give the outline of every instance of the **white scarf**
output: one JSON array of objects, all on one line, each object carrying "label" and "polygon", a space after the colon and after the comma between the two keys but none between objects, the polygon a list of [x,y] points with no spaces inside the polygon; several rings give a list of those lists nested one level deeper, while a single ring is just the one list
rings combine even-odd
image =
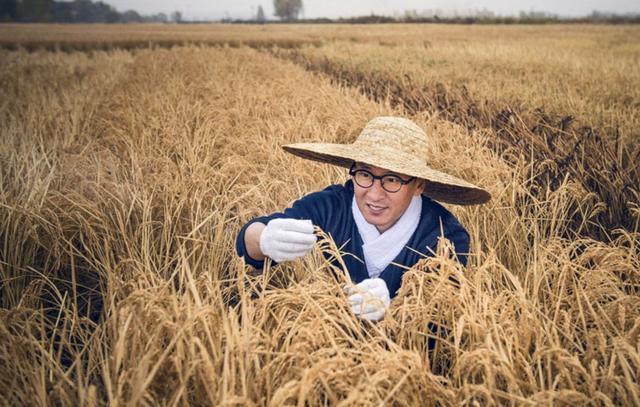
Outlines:
[{"label": "white scarf", "polygon": [[377,278],[382,272],[397,256],[407,243],[417,228],[419,223],[422,209],[422,198],[419,196],[414,196],[409,205],[403,214],[391,228],[380,234],[375,226],[368,223],[365,219],[358,207],[354,196],[352,203],[352,211],[354,219],[363,242],[363,252],[368,273],[370,278]]}]

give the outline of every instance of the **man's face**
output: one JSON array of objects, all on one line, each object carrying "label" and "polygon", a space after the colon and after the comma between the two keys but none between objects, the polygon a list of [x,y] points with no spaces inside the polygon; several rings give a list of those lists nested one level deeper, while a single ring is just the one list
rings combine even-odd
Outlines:
[{"label": "man's face", "polygon": [[[381,180],[376,179],[371,187],[367,188],[361,187],[354,181],[354,190],[356,202],[366,221],[376,227],[381,234],[390,228],[402,216],[409,205],[413,197],[421,194],[425,188],[422,180],[416,179],[408,184],[403,185],[396,193],[389,192],[382,188]],[[368,171],[375,176],[394,175],[398,176],[404,180],[408,180],[412,177],[406,175],[393,172],[378,167],[357,163],[353,170],[363,169]]]}]

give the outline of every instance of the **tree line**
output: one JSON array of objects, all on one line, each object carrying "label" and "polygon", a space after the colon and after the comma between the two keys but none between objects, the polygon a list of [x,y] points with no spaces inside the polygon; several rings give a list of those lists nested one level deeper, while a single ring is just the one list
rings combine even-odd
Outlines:
[{"label": "tree line", "polygon": [[[442,23],[465,24],[529,24],[562,23],[640,23],[640,14],[636,13],[617,14],[595,11],[587,16],[569,18],[543,12],[520,12],[518,16],[497,16],[485,10],[474,15],[460,16],[450,16],[419,13],[415,10],[408,10],[401,16],[368,15],[345,18],[330,19],[326,18],[300,19],[304,7],[302,0],[273,0],[274,16],[278,17],[279,21],[268,20],[262,6],[258,6],[257,12],[251,19],[223,19],[222,22],[231,23],[285,23],[294,21],[298,23],[317,24],[345,23],[351,24],[404,23]],[[151,15],[142,15],[134,10],[119,12],[112,6],[101,1],[81,0],[66,1],[44,0],[0,0],[0,22],[48,22],[71,23],[118,23],[141,22],[182,22],[182,12],[175,11],[169,15],[162,13]]]},{"label": "tree line", "polygon": [[568,24],[640,24],[640,13],[627,13],[621,14],[595,11],[588,15],[580,17],[566,17],[545,13],[520,12],[517,16],[441,16],[437,15],[429,16],[417,16],[412,13],[407,13],[401,16],[390,16],[373,14],[360,16],[333,18],[318,18],[270,20],[266,21],[259,15],[252,19],[222,19],[223,23],[250,24],[263,23],[277,24],[293,22],[300,24],[393,24],[397,23],[410,24],[498,24],[502,25],[517,24],[553,24],[557,23]]},{"label": "tree line", "polygon": [[[44,0],[0,0],[0,22],[48,22],[71,23],[111,23],[144,22],[182,22],[182,12],[176,11],[169,15],[162,13],[146,16],[140,14],[134,10],[129,10],[122,12],[117,11],[114,7],[101,1],[81,0],[66,1]],[[274,10],[274,15],[278,17],[283,21],[290,21],[297,20],[303,9],[302,0],[273,0]],[[259,22],[266,22],[267,19],[264,10],[260,4],[255,20]]]},{"label": "tree line", "polygon": [[169,16],[163,13],[145,16],[134,10],[118,11],[112,6],[101,1],[93,2],[89,0],[59,1],[49,0],[0,0],[0,22],[48,22],[71,23],[117,23],[140,22],[167,22],[171,21],[180,22],[182,16],[180,12],[176,11]]}]

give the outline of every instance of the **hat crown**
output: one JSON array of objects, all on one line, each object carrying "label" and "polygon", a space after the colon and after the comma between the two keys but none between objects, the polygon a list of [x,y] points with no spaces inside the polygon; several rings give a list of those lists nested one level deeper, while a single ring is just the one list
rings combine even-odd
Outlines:
[{"label": "hat crown", "polygon": [[406,159],[416,159],[424,161],[428,150],[428,138],[425,132],[411,120],[397,117],[378,117],[369,121],[353,144],[362,148],[371,147],[383,147],[388,148],[400,153],[407,155]]}]

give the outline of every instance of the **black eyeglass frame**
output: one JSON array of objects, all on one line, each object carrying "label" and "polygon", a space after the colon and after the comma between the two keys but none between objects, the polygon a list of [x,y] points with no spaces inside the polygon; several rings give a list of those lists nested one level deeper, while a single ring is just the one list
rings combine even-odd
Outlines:
[{"label": "black eyeglass frame", "polygon": [[[354,182],[359,186],[363,188],[368,188],[372,187],[376,179],[380,180],[381,185],[384,190],[390,193],[395,193],[399,192],[403,185],[409,184],[416,179],[416,177],[412,177],[406,181],[397,175],[391,174],[387,174],[380,176],[376,176],[368,170],[364,169],[355,169],[356,163],[353,163],[349,170],[349,175],[353,177]],[[400,181],[401,185],[397,190],[393,191],[385,188],[385,184],[382,180],[386,177],[392,177],[396,178]],[[357,172],[364,172],[370,175],[372,180],[370,186],[364,186],[357,182],[355,176]]]}]

